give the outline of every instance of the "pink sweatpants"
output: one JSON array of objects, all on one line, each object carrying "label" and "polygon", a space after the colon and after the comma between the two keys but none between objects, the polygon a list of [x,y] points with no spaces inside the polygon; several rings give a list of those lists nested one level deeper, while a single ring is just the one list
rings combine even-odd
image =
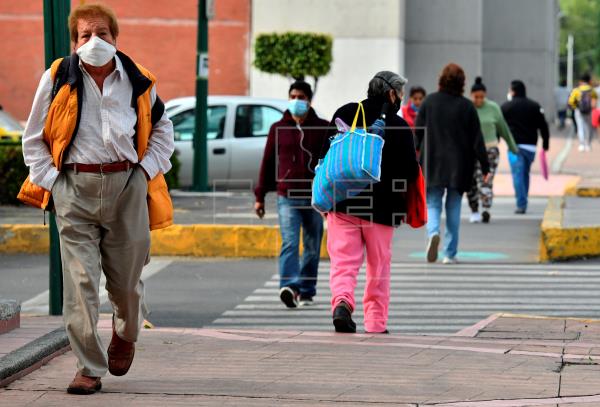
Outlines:
[{"label": "pink sweatpants", "polygon": [[393,227],[369,222],[353,216],[332,212],[327,215],[327,246],[331,262],[330,281],[330,286],[332,294],[332,311],[342,300],[355,309],[354,291],[356,287],[359,270],[363,263],[365,248],[367,261],[365,294],[363,298],[364,312],[364,327],[367,332],[382,332],[386,330],[390,292],[391,247],[394,229]]}]

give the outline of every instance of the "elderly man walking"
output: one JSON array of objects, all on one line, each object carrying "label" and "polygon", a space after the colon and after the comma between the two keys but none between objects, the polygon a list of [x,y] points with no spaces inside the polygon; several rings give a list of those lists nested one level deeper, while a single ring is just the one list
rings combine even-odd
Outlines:
[{"label": "elderly man walking", "polygon": [[[74,52],[71,56],[55,61],[42,76],[23,137],[23,154],[30,173],[19,194],[21,201],[43,209],[55,211],[60,238],[64,285],[64,320],[71,347],[78,360],[78,372],[68,388],[68,393],[89,394],[101,389],[101,378],[107,371],[116,376],[126,375],[133,360],[135,345],[142,323],[143,284],[140,280],[142,268],[149,260],[150,230],[169,226],[172,222],[172,206],[164,176],[171,166],[169,160],[174,148],[172,124],[164,112],[164,105],[156,93],[156,79],[150,72],[116,49],[119,28],[114,12],[101,4],[87,4],[75,8],[69,17],[69,29]],[[103,271],[106,277],[106,288],[114,310],[112,340],[106,354],[97,331],[100,277]]]}]

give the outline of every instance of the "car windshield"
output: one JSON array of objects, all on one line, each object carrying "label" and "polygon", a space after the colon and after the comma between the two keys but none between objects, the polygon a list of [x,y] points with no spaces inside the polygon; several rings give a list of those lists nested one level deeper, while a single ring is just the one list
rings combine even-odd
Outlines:
[{"label": "car windshield", "polygon": [[[193,108],[176,114],[170,117],[174,128],[176,141],[192,141],[193,139],[195,128],[195,108]],[[207,110],[207,139],[210,140],[223,138],[223,134],[227,110],[227,106],[209,106]]]},{"label": "car windshield", "polygon": [[2,128],[7,131],[23,131],[23,127],[18,121],[13,118],[7,113],[3,111],[0,110],[0,128]]},{"label": "car windshield", "polygon": [[172,105],[168,107],[166,107],[165,111],[167,114],[167,116],[171,116],[172,112],[177,110],[180,106],[181,105]]}]

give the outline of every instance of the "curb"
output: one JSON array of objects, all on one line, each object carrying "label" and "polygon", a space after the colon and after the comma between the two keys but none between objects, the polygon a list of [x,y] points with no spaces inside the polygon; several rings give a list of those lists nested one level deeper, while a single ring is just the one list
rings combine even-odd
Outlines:
[{"label": "curb", "polygon": [[541,226],[540,243],[540,253],[539,258],[540,262],[556,261],[578,259],[578,258],[600,256],[600,226],[568,228],[562,226],[563,212],[565,201],[564,197],[555,197],[549,199],[548,203]]},{"label": "curb", "polygon": [[0,298],[0,335],[11,331],[15,329],[20,327],[20,317],[21,305],[15,300],[9,300]]},{"label": "curb", "polygon": [[501,312],[499,313],[495,313],[489,316],[489,317],[478,322],[473,325],[467,327],[452,335],[454,337],[459,337],[474,338],[483,330],[500,318],[514,318],[536,320],[564,320],[585,323],[593,323],[597,324],[600,323],[600,319],[592,319],[572,317],[554,317],[538,315],[525,314],[509,313]]},{"label": "curb", "polygon": [[[164,229],[156,230],[151,232],[151,254],[157,256],[185,256],[208,257],[243,258],[270,258],[279,256],[281,240],[278,226],[226,225],[212,225],[197,224],[193,225],[174,225]],[[49,252],[48,226],[19,224],[15,225],[6,225],[0,225],[0,253],[7,254],[44,254]],[[326,230],[321,245],[321,258],[327,258],[326,241]]]},{"label": "curb", "polygon": [[46,364],[55,357],[64,353],[70,349],[69,342],[64,328],[59,328],[36,339],[24,346],[9,353],[0,359],[0,387],[4,387],[16,380],[28,374]]},{"label": "curb", "polygon": [[574,196],[596,198],[600,197],[600,178],[582,178],[580,177],[577,181],[570,185],[568,185],[563,194],[569,196]]}]

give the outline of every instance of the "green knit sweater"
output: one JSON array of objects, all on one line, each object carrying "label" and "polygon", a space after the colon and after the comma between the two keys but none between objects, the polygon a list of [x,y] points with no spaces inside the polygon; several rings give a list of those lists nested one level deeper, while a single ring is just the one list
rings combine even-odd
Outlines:
[{"label": "green knit sweater", "polygon": [[515,153],[518,153],[518,148],[507,124],[500,108],[496,103],[490,100],[486,99],[483,105],[477,109],[486,148],[497,147],[500,137],[505,140],[510,150]]}]

